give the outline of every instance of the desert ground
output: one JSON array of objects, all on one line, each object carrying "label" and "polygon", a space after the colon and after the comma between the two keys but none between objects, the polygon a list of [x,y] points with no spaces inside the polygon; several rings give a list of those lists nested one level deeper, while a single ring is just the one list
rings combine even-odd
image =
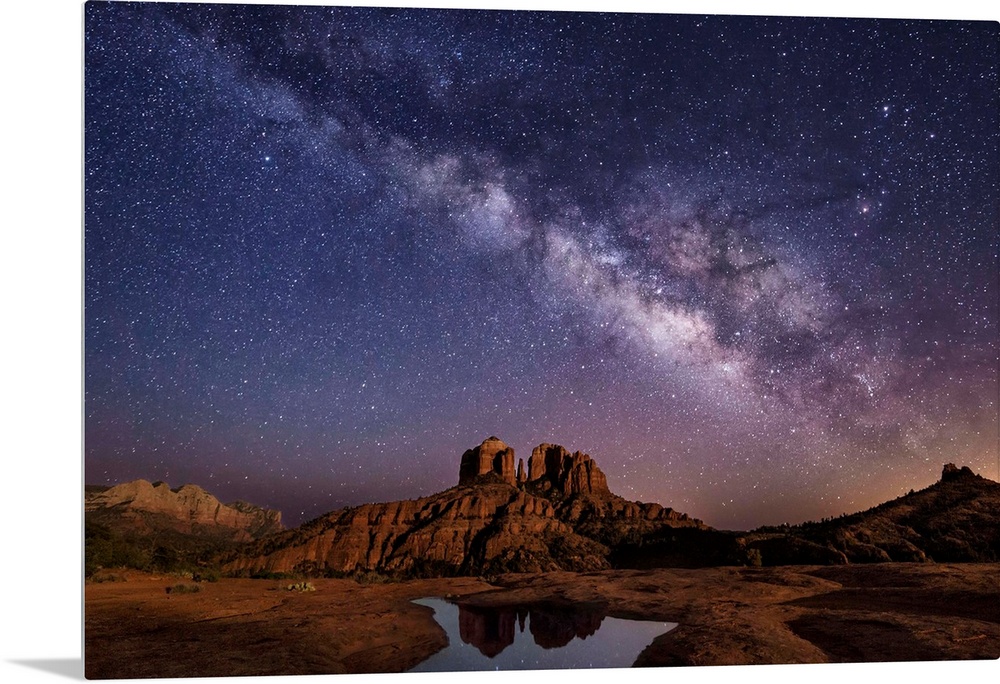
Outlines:
[{"label": "desert ground", "polygon": [[399,672],[407,670],[446,645],[448,639],[427,608],[411,603],[412,599],[431,596],[454,598],[476,605],[595,602],[607,605],[608,616],[678,622],[679,627],[655,639],[639,656],[636,666],[658,666],[980,659],[1000,658],[1000,564],[880,564],[874,565],[632,570],[499,576],[490,583],[478,578],[448,578],[365,584],[349,579],[309,579],[316,591],[288,591],[289,580],[224,579],[199,583],[195,592],[176,590],[177,585],[193,586],[190,580],[125,571],[115,573],[120,581],[88,582],[85,588],[85,671],[87,678],[111,678]]}]

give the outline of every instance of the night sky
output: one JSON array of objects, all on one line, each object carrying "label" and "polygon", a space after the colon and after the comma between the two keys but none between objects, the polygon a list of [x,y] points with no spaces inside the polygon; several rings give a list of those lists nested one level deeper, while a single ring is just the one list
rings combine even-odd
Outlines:
[{"label": "night sky", "polygon": [[592,454],[618,495],[674,507],[724,529],[800,521],[859,510],[935,481],[946,461],[998,478],[998,23],[903,21],[89,2],[85,7],[84,480],[95,485],[143,479],[198,484],[221,498],[278,508],[291,526],[343,505],[428,495],[456,484],[461,452],[495,433],[524,457],[543,440]]}]

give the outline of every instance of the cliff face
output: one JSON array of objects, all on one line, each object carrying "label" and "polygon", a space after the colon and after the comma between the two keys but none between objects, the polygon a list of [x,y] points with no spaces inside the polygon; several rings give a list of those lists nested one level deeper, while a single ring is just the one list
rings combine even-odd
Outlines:
[{"label": "cliff face", "polygon": [[458,486],[435,495],[415,500],[366,505],[334,511],[300,527],[252,544],[230,559],[224,568],[233,573],[288,572],[333,573],[369,570],[415,574],[468,574],[508,571],[593,570],[607,568],[611,547],[621,540],[668,527],[706,528],[701,522],[662,506],[627,501],[609,492],[604,475],[589,456],[544,443],[533,451],[527,475],[514,470],[514,450],[493,436],[462,454]]},{"label": "cliff face", "polygon": [[138,533],[147,533],[165,530],[187,534],[241,542],[250,541],[283,529],[278,511],[263,509],[244,502],[224,504],[200,487],[188,484],[173,491],[166,483],[137,480],[99,491],[89,490],[85,497],[85,513],[88,519],[116,528]]}]

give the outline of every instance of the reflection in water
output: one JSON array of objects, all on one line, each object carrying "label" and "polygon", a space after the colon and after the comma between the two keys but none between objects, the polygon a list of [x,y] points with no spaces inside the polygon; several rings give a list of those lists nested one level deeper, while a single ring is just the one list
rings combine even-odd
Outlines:
[{"label": "reflection in water", "polygon": [[515,625],[519,633],[524,633],[526,623],[536,645],[546,649],[565,647],[574,637],[582,639],[592,635],[600,628],[604,615],[603,611],[590,607],[552,607],[548,606],[485,608],[458,605],[459,636],[464,643],[474,645],[483,655],[492,658],[515,642]]},{"label": "reflection in water", "polygon": [[463,643],[474,645],[485,656],[493,658],[514,642],[515,636],[515,621],[519,624],[523,633],[525,612],[522,608],[520,616],[514,608],[490,611],[458,606],[459,635]]},{"label": "reflection in water", "polygon": [[499,670],[601,667],[627,667],[632,665],[639,654],[655,637],[674,628],[676,623],[624,620],[607,616],[595,606],[556,606],[543,604],[489,608],[456,605],[437,598],[416,600],[416,603],[434,608],[435,618],[448,634],[449,646],[418,665],[413,671]]}]

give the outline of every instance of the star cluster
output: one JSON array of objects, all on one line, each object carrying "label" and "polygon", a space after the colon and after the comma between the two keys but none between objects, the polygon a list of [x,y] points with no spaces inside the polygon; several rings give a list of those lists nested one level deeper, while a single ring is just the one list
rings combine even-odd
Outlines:
[{"label": "star cluster", "polygon": [[342,505],[423,495],[454,485],[460,453],[496,433],[523,455],[543,440],[590,452],[608,475],[611,489],[629,498],[662,502],[723,528],[796,521],[853,511],[931,482],[949,460],[995,478],[998,460],[998,26],[983,22],[90,2],[85,9],[85,471],[88,484],[142,478],[199,483],[220,496],[280,508],[291,525]]}]

